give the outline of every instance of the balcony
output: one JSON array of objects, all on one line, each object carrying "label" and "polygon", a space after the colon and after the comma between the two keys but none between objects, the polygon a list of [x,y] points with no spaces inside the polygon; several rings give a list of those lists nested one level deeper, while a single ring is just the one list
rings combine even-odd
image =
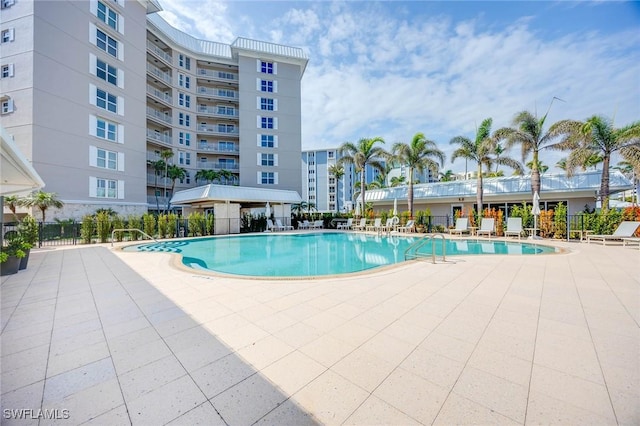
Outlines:
[{"label": "balcony", "polygon": [[239,172],[239,164],[237,163],[230,164],[226,163],[201,162],[200,162],[198,164],[198,169],[226,170],[232,172]]},{"label": "balcony", "polygon": [[160,79],[169,85],[171,86],[172,82],[171,74],[167,72],[163,71],[151,64],[147,63],[147,72],[152,75]]},{"label": "balcony", "polygon": [[167,112],[162,112],[150,107],[147,107],[147,116],[158,120],[163,123],[170,125],[172,124],[172,116]]},{"label": "balcony", "polygon": [[239,131],[236,127],[231,128],[223,126],[215,125],[202,125],[202,124],[198,126],[198,132],[202,133],[206,133],[222,135],[239,135]]},{"label": "balcony", "polygon": [[172,105],[172,97],[169,93],[165,93],[151,85],[147,85],[147,93],[154,97],[155,98],[166,103],[170,105]]},{"label": "balcony", "polygon": [[224,89],[217,89],[200,86],[197,89],[198,95],[208,96],[213,98],[225,100],[232,100],[237,101],[239,97],[237,92],[232,90]]},{"label": "balcony", "polygon": [[239,148],[236,144],[232,147],[221,147],[217,144],[201,143],[198,146],[198,150],[212,153],[237,154],[239,153]]},{"label": "balcony", "polygon": [[[160,210],[166,208],[167,204],[169,200],[169,197],[165,197],[159,196],[157,198]],[[147,198],[147,204],[148,204],[153,207],[156,207],[156,197],[153,195],[148,195]]]},{"label": "balcony", "polygon": [[[157,187],[164,187],[166,184],[167,188],[171,188],[171,180],[167,178],[161,176],[157,176],[157,183]],[[152,186],[156,185],[156,176],[152,173],[147,173],[147,184],[151,186]]]},{"label": "balcony", "polygon": [[216,117],[233,119],[238,118],[239,115],[237,110],[234,109],[232,112],[227,112],[229,111],[224,112],[216,107],[209,107],[200,105],[197,110],[198,114],[204,114]]},{"label": "balcony", "polygon": [[222,81],[227,82],[238,82],[238,78],[237,74],[222,71],[197,68],[197,76],[212,80]]},{"label": "balcony", "polygon": [[172,65],[172,56],[169,54],[165,52],[157,46],[151,42],[147,41],[147,47],[148,51],[152,53],[156,56],[168,63],[170,65]]},{"label": "balcony", "polygon": [[147,129],[147,139],[153,140],[153,141],[168,145],[172,145],[172,138],[170,135],[166,135],[162,133],[160,133],[150,129]]}]

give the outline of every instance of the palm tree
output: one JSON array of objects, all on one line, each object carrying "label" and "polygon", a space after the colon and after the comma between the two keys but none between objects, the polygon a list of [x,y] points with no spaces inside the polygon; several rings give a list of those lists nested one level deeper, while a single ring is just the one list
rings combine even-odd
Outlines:
[{"label": "palm tree", "polygon": [[338,161],[341,164],[353,164],[356,170],[360,172],[360,176],[362,205],[365,206],[365,167],[369,165],[382,173],[385,169],[382,160],[386,159],[390,156],[384,149],[375,145],[378,143],[384,144],[386,142],[380,137],[364,138],[359,140],[357,144],[349,142],[345,142],[338,148],[338,152],[341,157]]},{"label": "palm tree", "polygon": [[448,182],[453,180],[454,176],[454,173],[450,168],[443,173],[439,173],[440,181],[443,182]]},{"label": "palm tree", "polygon": [[230,171],[228,170],[223,169],[218,172],[215,173],[217,173],[217,177],[216,178],[220,184],[222,184],[221,179],[225,178],[225,183],[223,184],[228,184],[228,181],[233,179],[235,175]]},{"label": "palm tree", "polygon": [[[174,156],[174,152],[171,150],[165,150],[161,151],[160,156],[164,161],[165,165],[164,176],[166,179],[168,175],[168,169],[169,165],[168,160],[172,158]],[[166,188],[167,182],[165,178],[164,183],[164,194],[166,197],[167,190],[167,186]]]},{"label": "palm tree", "polygon": [[[340,180],[344,175],[345,173],[344,168],[340,163],[336,164],[330,165],[328,169],[329,173],[335,177],[337,183],[336,188],[339,188],[339,184]],[[337,201],[336,203],[337,211],[340,212],[340,202],[339,192],[337,192]]]},{"label": "palm tree", "polygon": [[[547,171],[549,167],[539,160],[537,163],[536,167],[542,175],[543,174]],[[526,163],[526,167],[530,169],[531,170],[533,170],[534,166],[533,160]]]},{"label": "palm tree", "polygon": [[521,111],[513,118],[512,127],[501,128],[495,132],[493,137],[495,141],[506,140],[506,148],[508,149],[517,144],[521,144],[522,154],[522,161],[524,162],[529,154],[532,153],[531,186],[532,194],[536,192],[540,193],[541,186],[540,171],[537,167],[539,163],[539,154],[540,150],[549,148],[558,150],[569,149],[568,143],[553,143],[554,140],[563,130],[571,128],[571,122],[567,121],[565,124],[557,123],[552,126],[548,132],[544,133],[544,125],[548,112],[543,117],[539,119],[533,114],[528,111]]},{"label": "palm tree", "polygon": [[216,171],[212,169],[202,169],[197,171],[195,175],[195,180],[196,182],[201,181],[203,181],[211,183],[215,180],[219,178],[219,173]]},{"label": "palm tree", "polygon": [[169,211],[170,209],[170,201],[174,191],[176,179],[184,179],[187,174],[187,170],[183,168],[176,165],[170,165],[167,170],[167,178],[171,180],[172,184],[170,194],[167,200],[167,206],[166,210]]},{"label": "palm tree", "polygon": [[402,186],[402,185],[406,184],[406,177],[403,175],[399,175],[401,176],[394,176],[391,178],[390,185],[392,187]]},{"label": "palm tree", "polygon": [[602,116],[593,116],[582,123],[570,122],[563,127],[559,133],[563,135],[563,143],[571,145],[572,149],[567,161],[567,170],[570,175],[575,168],[586,164],[593,155],[598,155],[602,157],[602,174],[600,190],[600,197],[603,208],[608,208],[608,200],[610,193],[609,185],[610,179],[610,168],[611,156],[618,151],[623,158],[633,164],[638,164],[640,160],[640,120],[620,128],[615,128],[612,121]]},{"label": "palm tree", "polygon": [[57,198],[57,194],[53,193],[48,193],[41,190],[31,194],[27,197],[20,200],[20,205],[28,207],[35,207],[39,208],[42,214],[42,222],[45,223],[45,213],[48,208],[52,207],[59,208],[63,207],[64,203]]},{"label": "palm tree", "polygon": [[439,172],[439,164],[433,158],[438,159],[441,166],[444,163],[445,155],[442,151],[438,149],[436,143],[433,141],[426,139],[423,133],[416,133],[409,144],[398,142],[393,145],[392,151],[396,160],[400,163],[408,166],[408,209],[410,214],[410,218],[413,219],[413,191],[414,171],[422,172],[427,169],[436,174]]},{"label": "palm tree", "polygon": [[5,205],[9,208],[12,213],[14,220],[16,221],[18,220],[16,212],[16,208],[20,205],[20,199],[19,197],[14,195],[10,195],[5,197],[4,200]]},{"label": "palm tree", "polygon": [[157,183],[158,178],[161,174],[165,168],[166,163],[162,160],[157,160],[155,161],[149,160],[147,165],[150,165],[154,171],[154,190],[156,202],[156,210],[159,211],[158,188],[158,181]]},{"label": "palm tree", "polygon": [[566,171],[567,169],[567,160],[566,158],[562,158],[556,163],[556,167]]},{"label": "palm tree", "polygon": [[593,167],[593,171],[597,170],[597,166],[598,164],[603,162],[604,159],[603,156],[595,153],[588,158],[586,160],[582,167],[585,172],[589,167]]},{"label": "palm tree", "polygon": [[507,156],[502,156],[495,158],[492,157],[497,139],[490,136],[491,132],[492,118],[486,118],[477,130],[475,140],[473,141],[463,136],[457,136],[451,139],[450,143],[460,145],[452,154],[452,163],[458,158],[462,158],[473,161],[477,163],[477,207],[478,217],[482,217],[483,201],[483,165],[490,169],[492,164],[495,162],[512,168],[519,172],[523,170],[521,164],[515,160]]}]

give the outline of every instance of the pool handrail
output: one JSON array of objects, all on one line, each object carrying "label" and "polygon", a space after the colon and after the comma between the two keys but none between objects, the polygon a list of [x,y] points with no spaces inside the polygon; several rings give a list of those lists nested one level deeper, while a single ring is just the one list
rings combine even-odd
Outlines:
[{"label": "pool handrail", "polygon": [[[446,262],[446,237],[442,234],[434,234],[430,235],[427,235],[421,239],[416,242],[412,244],[405,250],[404,255],[405,260],[408,260],[409,251],[413,250],[413,259],[416,259],[420,257],[427,257],[418,255],[418,249],[425,245],[429,241],[433,241],[436,237],[440,237],[442,240],[442,258],[443,262]],[[433,264],[436,264],[435,245],[436,244],[432,244],[432,251],[431,255]]]},{"label": "pool handrail", "polygon": [[129,228],[123,229],[125,228],[119,228],[121,229],[116,229],[112,230],[111,239],[111,245],[113,248],[114,236],[115,232],[133,231],[137,231],[141,233],[144,236],[155,241],[155,242],[159,242],[158,240],[141,230],[137,228]]}]

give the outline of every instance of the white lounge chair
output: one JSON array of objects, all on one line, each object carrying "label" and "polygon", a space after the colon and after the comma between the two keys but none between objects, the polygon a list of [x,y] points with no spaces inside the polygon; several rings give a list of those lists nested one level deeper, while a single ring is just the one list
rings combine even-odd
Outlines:
[{"label": "white lounge chair", "polygon": [[376,218],[373,225],[370,225],[366,226],[366,231],[376,231],[380,230],[382,226],[381,219],[382,218]]},{"label": "white lounge chair", "polygon": [[303,222],[299,222],[298,225],[298,229],[308,229],[310,228],[310,224],[308,220],[304,220]]},{"label": "white lounge chair", "polygon": [[353,226],[353,229],[356,231],[364,231],[366,228],[366,218],[361,218],[359,224]]},{"label": "white lounge chair", "polygon": [[607,241],[622,241],[623,238],[629,238],[633,237],[638,227],[640,227],[640,221],[623,221],[617,227],[613,234],[609,235],[599,235],[587,234],[587,243],[591,243],[591,240],[600,241],[605,245]]},{"label": "white lounge chair", "polygon": [[271,219],[267,219],[267,230],[273,231],[274,232],[282,230],[282,228],[274,224]]},{"label": "white lounge chair", "polygon": [[521,235],[523,231],[522,226],[522,218],[518,217],[507,218],[507,227],[504,232],[505,236],[513,235],[518,237],[518,239],[521,239]]},{"label": "white lounge chair", "polygon": [[283,225],[280,219],[276,219],[276,227],[277,227],[282,230],[292,230],[294,229],[293,226],[289,225]]},{"label": "white lounge chair", "polygon": [[468,223],[468,218],[460,218],[456,219],[456,227],[449,230],[450,234],[451,235],[456,233],[461,236],[464,232],[465,233],[469,232]]},{"label": "white lounge chair", "polygon": [[491,234],[495,232],[495,219],[491,218],[482,218],[481,223],[481,227],[477,230],[476,235],[479,236],[486,234],[490,239],[491,235]]},{"label": "white lounge chair", "polygon": [[394,230],[395,226],[394,222],[394,218],[388,218],[386,221],[385,225],[381,227],[381,230],[385,232],[390,232]]},{"label": "white lounge chair", "polygon": [[348,218],[346,223],[340,223],[337,225],[337,229],[343,229],[345,230],[352,229],[353,225],[353,218]]},{"label": "white lounge chair", "polygon": [[398,232],[414,232],[415,230],[415,222],[414,220],[410,220],[403,226],[401,226],[397,228]]},{"label": "white lounge chair", "polygon": [[313,229],[323,229],[324,225],[323,220],[317,220],[313,222],[310,227]]}]

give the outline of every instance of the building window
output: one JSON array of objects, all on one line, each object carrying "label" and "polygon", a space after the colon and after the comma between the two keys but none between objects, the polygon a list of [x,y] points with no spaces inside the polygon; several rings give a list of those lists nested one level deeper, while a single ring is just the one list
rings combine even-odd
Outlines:
[{"label": "building window", "polygon": [[1,31],[0,36],[0,42],[5,43],[13,41],[15,37],[15,32],[13,28],[9,28],[11,29],[6,29]]},{"label": "building window", "polygon": [[328,151],[328,157],[329,159],[333,159],[334,157],[334,151]]},{"label": "building window", "polygon": [[100,138],[108,140],[113,142],[117,142],[117,124],[108,121],[97,117],[96,122],[96,136]]},{"label": "building window", "polygon": [[182,178],[179,180],[181,184],[190,184],[190,173],[187,171],[184,178]]},{"label": "building window", "polygon": [[273,166],[275,165],[274,158],[274,154],[270,153],[261,153],[261,161],[260,165],[265,166]]},{"label": "building window", "polygon": [[274,139],[274,135],[260,135],[261,139],[261,147],[275,148]]},{"label": "building window", "polygon": [[235,133],[235,126],[231,124],[218,124],[217,127],[217,131],[221,133]]},{"label": "building window", "polygon": [[274,74],[274,66],[273,62],[261,61],[260,70],[260,72],[268,74]]},{"label": "building window", "polygon": [[2,79],[3,78],[13,77],[14,73],[14,65],[12,64],[7,64],[2,66],[0,71],[0,75]]},{"label": "building window", "polygon": [[190,70],[191,68],[190,63],[191,65],[190,59],[189,57],[185,57],[185,69]]},{"label": "building window", "polygon": [[261,173],[261,178],[260,183],[262,184],[269,185],[273,185],[276,183],[275,172],[258,172]]},{"label": "building window", "polygon": [[185,114],[181,112],[179,114],[179,125],[183,125],[187,127],[190,127],[190,116],[189,114]]},{"label": "building window", "polygon": [[231,116],[235,115],[235,109],[234,107],[224,106],[217,106],[216,113],[222,115],[226,115]]},{"label": "building window", "polygon": [[111,55],[117,58],[118,56],[118,42],[114,39],[102,31],[96,28],[96,43],[97,47]]},{"label": "building window", "polygon": [[268,129],[273,129],[274,127],[274,121],[272,117],[261,117],[261,128]]},{"label": "building window", "polygon": [[178,160],[180,165],[191,165],[190,156],[191,158],[190,153],[181,151],[179,151]]},{"label": "building window", "polygon": [[111,94],[103,90],[96,88],[96,105],[99,107],[114,113],[117,113],[117,96]]},{"label": "building window", "polygon": [[260,98],[260,109],[262,110],[266,110],[273,111],[274,109],[274,100],[270,98]]},{"label": "building window", "polygon": [[15,2],[15,0],[2,0],[1,6],[2,4],[2,9],[4,9],[12,6]]},{"label": "building window", "polygon": [[117,86],[118,71],[116,67],[114,67],[99,59],[97,59],[96,64],[96,75],[100,78],[112,84]]},{"label": "building window", "polygon": [[274,90],[274,82],[270,80],[261,80],[260,90],[263,92],[273,92]]},{"label": "building window", "polygon": [[178,64],[179,66],[184,68],[188,70],[190,70],[190,58],[182,54],[179,55]]},{"label": "building window", "polygon": [[118,14],[107,6],[102,2],[98,0],[97,9],[97,17],[109,26],[117,31],[118,29]]},{"label": "building window", "polygon": [[6,98],[1,101],[0,108],[2,109],[0,110],[2,114],[6,114],[10,113],[14,111],[14,106],[13,99],[9,98]]},{"label": "building window", "polygon": [[117,153],[115,152],[105,150],[101,149],[97,149],[96,166],[100,168],[104,168],[112,170],[118,170],[117,159]]},{"label": "building window", "polygon": [[96,181],[97,186],[96,187],[96,197],[101,198],[113,198],[113,199],[117,198],[117,192],[118,182],[115,180],[111,180],[98,178]]},{"label": "building window", "polygon": [[179,139],[178,137],[179,144],[187,146],[190,146],[190,133],[184,132],[179,132]]},{"label": "building window", "polygon": [[185,94],[183,93],[179,93],[179,105],[188,108],[190,108],[190,95]]},{"label": "building window", "polygon": [[218,144],[218,150],[221,151],[227,152],[231,152],[235,151],[235,145],[233,142],[227,141],[219,141]]}]

